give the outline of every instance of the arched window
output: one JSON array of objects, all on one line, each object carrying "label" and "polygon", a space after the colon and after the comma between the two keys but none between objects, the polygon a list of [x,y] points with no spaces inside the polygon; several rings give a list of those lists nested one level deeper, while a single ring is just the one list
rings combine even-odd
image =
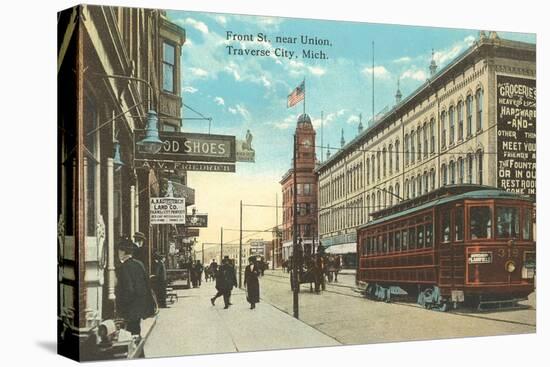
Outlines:
[{"label": "arched window", "polygon": [[455,123],[455,110],[454,106],[451,106],[449,109],[449,144],[454,144]]},{"label": "arched window", "polygon": [[414,164],[415,160],[415,141],[416,135],[414,129],[411,133],[410,138],[410,160],[411,164]]},{"label": "arched window", "polygon": [[381,205],[381,191],[378,191],[377,194],[377,210],[380,210],[382,208]]},{"label": "arched window", "polygon": [[461,156],[458,160],[458,182],[461,184],[465,183],[464,182],[464,161],[462,157]]},{"label": "arched window", "polygon": [[392,144],[389,144],[388,150],[389,164],[389,174],[391,175],[393,171],[393,148]]},{"label": "arched window", "polygon": [[407,166],[409,163],[409,136],[407,133],[404,138],[404,155],[405,165]]},{"label": "arched window", "polygon": [[371,179],[372,177],[372,182],[374,183],[376,179],[375,172],[375,166],[376,166],[375,162],[375,158],[374,153],[371,157],[371,162],[372,172]]},{"label": "arched window", "polygon": [[422,181],[421,176],[419,173],[417,176],[417,196],[421,196],[422,194]]},{"label": "arched window", "polygon": [[384,147],[382,153],[383,171],[383,177],[386,177],[386,166],[387,152],[386,147]]},{"label": "arched window", "polygon": [[412,176],[410,181],[411,189],[411,198],[417,197],[416,196],[416,179],[413,177]]},{"label": "arched window", "polygon": [[429,189],[428,176],[428,172],[426,171],[424,171],[423,176],[423,183],[424,193],[428,193]]},{"label": "arched window", "polygon": [[430,121],[430,128],[429,126],[430,132],[430,153],[434,153],[435,151],[435,121],[433,117]]},{"label": "arched window", "polygon": [[399,157],[401,153],[399,149],[400,147],[400,145],[399,140],[396,140],[395,145],[395,168],[397,173],[399,170]]},{"label": "arched window", "polygon": [[477,168],[477,183],[480,185],[484,184],[483,183],[483,153],[481,150],[481,149],[476,152]]},{"label": "arched window", "polygon": [[441,185],[443,186],[447,185],[447,168],[445,164],[442,164],[441,169],[440,175],[441,177]]},{"label": "arched window", "polygon": [[377,180],[380,180],[381,176],[381,169],[380,165],[381,153],[379,150],[377,153],[377,160],[376,164],[377,168]]},{"label": "arched window", "polygon": [[447,135],[446,128],[446,111],[442,111],[441,114],[441,147],[444,148],[446,147],[446,133]]},{"label": "arched window", "polygon": [[367,221],[369,220],[370,208],[370,197],[368,194],[366,197],[366,217]]},{"label": "arched window", "polygon": [[433,167],[430,171],[430,180],[431,182],[430,189],[433,190],[435,189],[435,170]]},{"label": "arched window", "polygon": [[464,123],[463,119],[464,115],[464,105],[463,101],[459,101],[458,105],[457,106],[457,117],[458,121],[457,130],[457,137],[458,141],[464,140],[463,139],[463,127]]},{"label": "arched window", "polygon": [[389,186],[389,190],[388,188],[389,194],[389,205],[392,206],[394,201],[393,188],[392,186]]},{"label": "arched window", "polygon": [[420,162],[422,158],[422,136],[421,127],[418,127],[417,132],[417,160]]},{"label": "arched window", "polygon": [[451,185],[456,183],[456,170],[455,163],[452,159],[449,164],[450,178],[450,183]]},{"label": "arched window", "polygon": [[400,196],[400,187],[399,183],[396,183],[395,186],[395,191],[396,199],[399,200]]},{"label": "arched window", "polygon": [[370,183],[370,160],[367,156],[366,163],[366,184],[369,185]]},{"label": "arched window", "polygon": [[409,184],[409,180],[407,179],[406,178],[404,186],[405,192],[405,199],[409,199],[410,197]]},{"label": "arched window", "polygon": [[467,135],[468,137],[472,135],[473,114],[473,100],[472,95],[468,95],[466,99],[466,123]]},{"label": "arched window", "polygon": [[470,152],[467,156],[467,169],[468,179],[468,183],[472,184],[473,182],[473,156]]},{"label": "arched window", "polygon": [[483,91],[480,87],[476,92],[476,127],[477,131],[478,131],[482,130],[483,126],[482,120],[483,110]]},{"label": "arched window", "polygon": [[425,159],[428,155],[428,127],[426,123],[424,123],[423,128],[424,147],[424,157]]}]

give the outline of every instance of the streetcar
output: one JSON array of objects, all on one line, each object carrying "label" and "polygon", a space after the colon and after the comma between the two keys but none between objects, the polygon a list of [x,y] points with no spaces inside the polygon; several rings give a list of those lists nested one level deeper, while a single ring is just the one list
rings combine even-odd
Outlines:
[{"label": "streetcar", "polygon": [[517,307],[520,300],[525,300],[535,287],[536,245],[533,228],[534,202],[529,197],[486,186],[476,185],[448,185],[423,195],[373,213],[373,220],[357,229],[357,247],[358,265],[355,282],[365,287],[366,296],[389,302],[393,298],[412,298],[427,308],[444,311],[461,306],[474,307],[480,310]]}]

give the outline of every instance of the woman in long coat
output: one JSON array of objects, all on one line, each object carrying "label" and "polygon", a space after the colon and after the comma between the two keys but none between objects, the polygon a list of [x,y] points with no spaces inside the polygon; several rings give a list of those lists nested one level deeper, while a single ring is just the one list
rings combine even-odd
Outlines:
[{"label": "woman in long coat", "polygon": [[250,309],[255,309],[255,304],[260,302],[260,296],[259,281],[258,279],[260,272],[259,266],[257,265],[255,257],[249,257],[249,265],[245,269],[245,275],[244,284],[246,288],[247,292],[247,301],[251,304]]}]

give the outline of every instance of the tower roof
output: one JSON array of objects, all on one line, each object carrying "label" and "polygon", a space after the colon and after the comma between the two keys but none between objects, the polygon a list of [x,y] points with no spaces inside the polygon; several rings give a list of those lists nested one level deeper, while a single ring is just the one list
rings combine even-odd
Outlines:
[{"label": "tower roof", "polygon": [[312,125],[311,119],[309,115],[304,113],[304,114],[299,115],[297,122],[299,128],[300,125]]}]

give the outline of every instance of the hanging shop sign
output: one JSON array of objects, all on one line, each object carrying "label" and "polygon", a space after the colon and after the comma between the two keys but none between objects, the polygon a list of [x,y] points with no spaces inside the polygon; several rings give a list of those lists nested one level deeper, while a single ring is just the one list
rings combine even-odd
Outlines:
[{"label": "hanging shop sign", "polygon": [[[195,205],[195,189],[189,187],[178,182],[164,178],[163,177],[162,184],[163,190],[161,191],[165,194],[162,196],[171,196],[185,199],[185,206]],[[168,195],[168,187],[170,187],[170,191],[171,195]]]},{"label": "hanging shop sign", "polygon": [[497,139],[498,179],[497,186],[505,190],[527,195],[534,199],[536,194],[536,113],[536,79],[514,77],[505,75],[497,75]]},{"label": "hanging shop sign", "polygon": [[[153,154],[142,151],[136,142],[135,149],[135,160],[158,160],[182,162],[217,162],[234,163],[236,160],[236,144],[234,136],[173,132],[160,131],[158,136],[163,143],[161,150],[157,153]],[[137,143],[145,137],[145,132],[142,130],[136,130],[134,139]]]},{"label": "hanging shop sign", "polygon": [[203,228],[208,226],[208,215],[206,214],[188,214],[186,217],[186,227],[203,227]]},{"label": "hanging shop sign", "polygon": [[235,172],[235,164],[212,163],[192,162],[183,162],[160,160],[149,160],[135,159],[135,168],[156,169],[160,170],[173,171],[177,170],[190,171],[210,172],[233,173]]},{"label": "hanging shop sign", "polygon": [[150,199],[150,224],[185,224],[186,215],[185,202],[185,198],[163,197],[154,197]]}]

